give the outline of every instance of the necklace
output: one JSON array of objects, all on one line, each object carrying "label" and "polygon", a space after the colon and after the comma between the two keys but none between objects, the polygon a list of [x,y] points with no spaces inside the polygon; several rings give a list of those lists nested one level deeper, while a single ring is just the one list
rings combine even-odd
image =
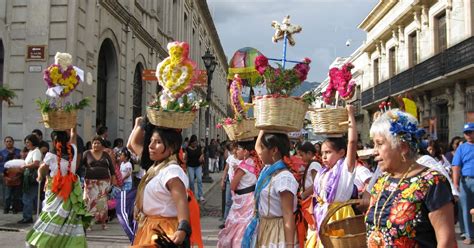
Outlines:
[{"label": "necklace", "polygon": [[384,186],[378,194],[377,200],[375,204],[373,216],[373,220],[375,227],[374,231],[373,231],[369,237],[370,242],[374,241],[376,246],[380,246],[383,245],[383,235],[381,231],[379,230],[381,222],[381,218],[383,211],[385,208],[390,199],[394,194],[397,190],[402,182],[404,181],[408,174],[416,163],[413,164],[412,163],[397,184],[396,188],[392,191],[385,201],[379,213],[378,220],[377,217],[376,219],[378,206],[384,189],[389,177],[389,175],[386,175],[383,180],[384,180],[383,186]]}]

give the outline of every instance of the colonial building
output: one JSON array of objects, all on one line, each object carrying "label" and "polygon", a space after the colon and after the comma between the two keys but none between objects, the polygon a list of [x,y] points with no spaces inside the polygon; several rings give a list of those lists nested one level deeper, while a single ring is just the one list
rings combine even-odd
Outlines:
[{"label": "colonial building", "polygon": [[[44,129],[34,99],[45,97],[45,88],[42,78],[42,71],[53,62],[56,51],[71,53],[73,57],[73,64],[81,68],[92,80],[92,84],[81,83],[73,96],[74,102],[84,97],[91,97],[91,106],[79,112],[78,122],[80,134],[88,141],[94,134],[97,126],[106,125],[109,129],[109,139],[122,138],[127,139],[132,128],[134,118],[145,113],[145,107],[157,90],[157,82],[142,80],[144,70],[155,69],[157,64],[167,56],[166,44],[175,40],[188,42],[190,46],[190,56],[197,64],[198,69],[205,70],[202,57],[207,49],[215,56],[217,64],[212,82],[210,138],[215,138],[219,133],[223,138],[224,132],[213,128],[218,119],[227,115],[227,95],[226,84],[227,64],[225,55],[207,5],[206,1],[194,0],[149,1],[141,0],[96,0],[88,1],[46,0],[44,1],[0,1],[0,14],[0,82],[16,92],[18,96],[14,101],[14,105],[9,107],[5,103],[1,107],[1,136],[11,135],[17,140],[21,140],[35,128]],[[194,134],[203,139],[205,134],[205,108],[201,110],[193,127],[183,132],[183,137]],[[206,88],[196,89],[196,96],[206,99]],[[49,137],[50,130],[46,130],[45,139]]]},{"label": "colonial building", "polygon": [[474,120],[474,3],[470,0],[442,0],[438,1],[430,0],[380,0],[358,27],[368,33],[365,43],[360,47],[348,58],[343,62],[352,62],[355,66],[353,73],[358,86],[353,103],[359,107],[357,118],[360,126],[361,138],[364,142],[368,142],[369,138],[368,130],[373,120],[372,115],[378,108],[379,103],[389,96],[407,96],[415,101],[419,111],[419,119],[423,126],[428,126],[430,118],[435,118],[437,125],[437,133],[439,140],[446,144],[453,136],[462,135],[463,123]]}]

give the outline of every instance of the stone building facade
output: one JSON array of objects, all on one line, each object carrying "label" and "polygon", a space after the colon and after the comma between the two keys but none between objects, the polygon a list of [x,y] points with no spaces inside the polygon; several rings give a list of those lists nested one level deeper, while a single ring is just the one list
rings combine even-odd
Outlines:
[{"label": "stone building facade", "polygon": [[[47,140],[50,130],[45,130],[40,121],[40,115],[33,99],[44,98],[45,87],[42,78],[42,71],[53,62],[56,51],[69,52],[73,57],[73,64],[84,70],[92,79],[92,84],[81,83],[73,94],[73,102],[85,97],[91,97],[91,106],[79,112],[78,120],[79,132],[87,141],[95,134],[96,126],[105,125],[109,128],[109,139],[122,138],[126,140],[133,126],[133,118],[145,114],[145,107],[157,90],[157,81],[143,81],[142,76],[144,70],[155,69],[157,64],[168,56],[166,48],[168,43],[176,40],[189,42],[190,46],[190,58],[196,62],[198,69],[205,70],[202,57],[207,49],[216,57],[217,64],[212,82],[210,138],[214,138],[219,134],[224,138],[224,131],[213,128],[218,119],[226,116],[228,102],[226,86],[227,61],[206,2],[199,0],[180,0],[158,1],[134,0],[81,0],[77,1],[59,0],[31,1],[16,0],[0,2],[0,33],[0,82],[16,92],[18,96],[14,101],[14,105],[9,107],[5,103],[1,107],[1,136],[11,135],[17,140],[21,140],[35,128],[43,129]],[[201,109],[193,127],[183,131],[183,137],[194,134],[203,139],[205,134],[205,109]],[[206,99],[206,87],[195,90],[196,97]],[[44,48],[44,57],[33,52],[38,48]]]},{"label": "stone building facade", "polygon": [[352,72],[357,84],[357,89],[353,101],[357,108],[357,119],[360,126],[361,138],[365,143],[369,141],[369,128],[373,120],[371,115],[378,110],[378,105],[389,96],[407,96],[415,101],[419,112],[418,117],[423,126],[427,127],[431,117],[436,119],[438,140],[446,144],[455,136],[462,136],[462,127],[465,122],[474,120],[474,2],[470,0],[407,0],[393,1],[380,1],[358,27],[367,33],[366,42],[344,61],[353,63],[355,67]]}]

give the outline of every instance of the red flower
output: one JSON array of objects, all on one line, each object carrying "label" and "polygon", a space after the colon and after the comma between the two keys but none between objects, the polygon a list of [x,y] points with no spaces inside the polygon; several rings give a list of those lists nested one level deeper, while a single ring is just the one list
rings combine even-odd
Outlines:
[{"label": "red flower", "polygon": [[392,223],[399,224],[404,224],[408,221],[412,220],[415,218],[416,212],[415,214],[416,207],[415,205],[409,202],[403,202],[399,203],[395,206],[391,208],[389,219]]},{"label": "red flower", "polygon": [[264,56],[262,55],[260,55],[255,58],[255,67],[257,71],[258,71],[260,75],[263,75],[265,71],[269,65],[268,63],[268,59]]},{"label": "red flower", "polygon": [[407,247],[406,248],[416,247],[417,243],[416,241],[407,237],[404,236],[394,240],[394,246],[396,247],[403,248]]}]

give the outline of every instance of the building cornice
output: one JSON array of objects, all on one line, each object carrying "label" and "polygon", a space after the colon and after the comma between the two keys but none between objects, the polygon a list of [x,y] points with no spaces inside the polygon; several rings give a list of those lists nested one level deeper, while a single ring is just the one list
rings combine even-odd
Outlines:
[{"label": "building cornice", "polygon": [[[400,0],[380,0],[378,4],[374,7],[364,20],[359,24],[358,28],[368,32],[390,11],[399,1]],[[417,0],[414,1],[417,2]]]},{"label": "building cornice", "polygon": [[212,40],[214,45],[216,49],[216,56],[218,56],[220,61],[221,61],[222,66],[227,73],[228,69],[228,66],[226,57],[215,26],[210,12],[208,6],[207,1],[199,0],[197,1],[197,3],[202,12],[203,18],[204,19],[210,33],[209,35]]},{"label": "building cornice", "polygon": [[161,58],[164,58],[168,56],[167,52],[153,36],[141,25],[140,21],[136,19],[133,15],[131,15],[127,9],[118,2],[120,1],[112,0],[99,0],[99,4],[103,7],[118,20],[123,24],[128,25],[133,31],[136,37],[142,41],[146,46],[154,49],[158,53]]}]

